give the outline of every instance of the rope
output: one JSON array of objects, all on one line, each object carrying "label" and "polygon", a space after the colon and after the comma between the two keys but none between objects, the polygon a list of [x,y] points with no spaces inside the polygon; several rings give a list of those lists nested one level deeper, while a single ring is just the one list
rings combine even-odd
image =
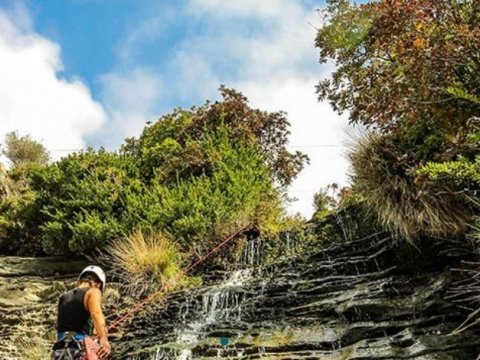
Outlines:
[{"label": "rope", "polygon": [[142,310],[145,306],[152,302],[156,297],[160,295],[167,290],[182,277],[192,271],[196,267],[206,260],[214,253],[224,246],[239,235],[243,233],[251,227],[250,224],[242,228],[241,228],[223,240],[200,258],[182,271],[169,281],[165,282],[159,290],[140,301],[134,306],[128,309],[126,309],[124,314],[118,316],[116,320],[112,322],[108,328],[109,330],[113,329],[117,327],[124,322],[131,316]]}]

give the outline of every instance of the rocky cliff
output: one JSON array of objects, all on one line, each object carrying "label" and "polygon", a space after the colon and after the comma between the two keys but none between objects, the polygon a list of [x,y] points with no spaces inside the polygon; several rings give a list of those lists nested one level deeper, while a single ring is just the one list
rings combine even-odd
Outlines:
[{"label": "rocky cliff", "polygon": [[[140,359],[217,359],[221,358],[244,359],[323,359],[327,360],[354,359],[475,359],[480,352],[479,331],[474,329],[455,336],[450,335],[451,331],[465,319],[466,313],[447,300],[449,288],[458,275],[450,270],[460,259],[449,242],[425,241],[419,249],[402,242],[397,244],[385,234],[377,234],[358,240],[348,241],[325,250],[295,255],[269,265],[239,268],[227,274],[216,284],[200,289],[192,294],[175,294],[163,305],[150,310],[149,315],[137,317],[127,329],[117,347],[117,359],[133,358]],[[261,251],[250,251],[253,257],[263,256]],[[251,264],[263,262],[254,258],[246,262]],[[253,248],[264,248],[260,240]]]},{"label": "rocky cliff", "polygon": [[[460,274],[451,270],[465,257],[448,241],[426,241],[414,247],[402,242],[396,243],[385,234],[376,234],[359,239],[350,239],[324,250],[308,250],[267,262],[267,246],[262,239],[253,240],[246,246],[242,262],[227,271],[213,273],[205,286],[194,291],[173,293],[166,301],[155,303],[136,317],[116,335],[114,359],[326,359],[416,359],[420,360],[475,359],[480,352],[479,329],[474,327],[459,335],[450,335],[452,330],[464,320],[468,313],[448,300],[449,290]],[[50,259],[0,258],[0,330],[2,341],[0,345],[0,359],[34,358],[21,348],[29,339],[46,344],[48,333],[52,328],[56,298],[73,280],[82,263],[64,263]],[[285,249],[295,247],[295,239],[286,238]]]},{"label": "rocky cliff", "polygon": [[69,287],[74,286],[75,278],[85,263],[81,262],[63,261],[61,259],[43,258],[0,257],[0,359],[4,360],[17,359],[41,359],[47,353],[53,338],[53,327],[55,319],[56,303],[59,295]]}]

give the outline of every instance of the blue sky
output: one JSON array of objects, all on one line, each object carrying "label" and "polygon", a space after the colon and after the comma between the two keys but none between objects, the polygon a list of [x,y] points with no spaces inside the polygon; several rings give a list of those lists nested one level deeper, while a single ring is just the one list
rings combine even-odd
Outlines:
[{"label": "blue sky", "polygon": [[318,52],[314,47],[315,27],[321,26],[321,19],[315,10],[324,6],[322,1],[300,0],[188,0],[181,1],[133,0],[0,0],[0,93],[0,140],[7,131],[17,130],[21,133],[28,133],[45,144],[56,159],[72,150],[103,145],[110,149],[116,149],[124,138],[138,135],[146,121],[153,120],[179,106],[188,107],[201,104],[207,99],[217,99],[219,85],[224,84],[242,91],[250,100],[253,106],[267,110],[286,110],[292,124],[291,149],[305,151],[313,161],[292,186],[290,194],[300,200],[290,206],[290,211],[311,215],[313,192],[332,182],[347,183],[347,164],[344,157],[347,123],[345,118],[334,114],[328,105],[317,101],[313,88],[319,79],[329,75],[332,68],[318,64]]}]

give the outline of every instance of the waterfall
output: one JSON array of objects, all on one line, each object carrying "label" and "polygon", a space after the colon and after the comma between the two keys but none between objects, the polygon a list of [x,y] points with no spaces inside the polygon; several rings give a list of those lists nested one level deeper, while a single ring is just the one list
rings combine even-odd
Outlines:
[{"label": "waterfall", "polygon": [[[222,321],[241,321],[242,302],[245,298],[244,289],[252,277],[252,269],[239,269],[231,272],[228,277],[219,284],[212,286],[208,288],[200,294],[201,300],[199,306],[195,306],[191,298],[182,309],[181,317],[184,322],[180,327],[176,335],[175,344],[181,348],[174,358],[166,356],[164,351],[159,350],[152,356],[152,360],[168,359],[187,360],[192,359],[192,349],[202,337],[209,326]],[[190,317],[195,319],[190,321],[186,320]]]},{"label": "waterfall", "polygon": [[240,264],[248,267],[257,266],[263,264],[266,256],[266,241],[262,238],[258,238],[253,240],[248,241],[243,248],[240,260]]}]

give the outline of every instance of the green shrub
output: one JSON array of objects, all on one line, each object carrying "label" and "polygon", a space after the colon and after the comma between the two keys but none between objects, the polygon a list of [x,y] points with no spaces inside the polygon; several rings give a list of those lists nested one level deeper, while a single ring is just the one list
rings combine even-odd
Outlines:
[{"label": "green shrub", "polygon": [[156,122],[150,126],[146,127],[139,138],[127,139],[122,149],[124,153],[134,157],[139,166],[142,178],[147,181],[157,178],[166,183],[175,183],[177,178],[187,178],[204,174],[209,175],[212,171],[212,158],[215,154],[208,154],[203,147],[210,133],[222,127],[232,144],[240,143],[255,148],[257,153],[262,156],[263,160],[270,172],[271,177],[280,185],[288,185],[301,170],[308,159],[303,153],[297,152],[291,153],[286,146],[289,133],[289,124],[285,112],[275,112],[271,113],[251,108],[246,97],[239,92],[222,86],[220,92],[222,97],[221,101],[213,102],[207,101],[202,107],[195,107],[189,110],[178,109],[171,113],[163,116]]},{"label": "green shrub", "polygon": [[[5,241],[13,253],[23,248],[70,256],[89,255],[137,229],[159,231],[178,241],[183,251],[198,253],[203,251],[221,238],[248,224],[253,224],[263,233],[273,233],[281,227],[284,186],[290,183],[303,166],[307,158],[301,153],[289,153],[286,147],[289,125],[284,112],[269,113],[250,107],[246,98],[240,93],[230,89],[220,88],[224,100],[188,110],[177,110],[144,129],[140,138],[127,140],[120,153],[90,150],[72,154],[54,163],[35,167],[29,161],[9,174],[21,190],[18,197],[0,201],[0,246],[3,250]],[[1,181],[0,176],[0,198],[4,192]]]},{"label": "green shrub", "polygon": [[31,177],[34,172],[43,168],[43,165],[32,163],[22,163],[9,170],[6,175],[9,183],[9,191],[6,197],[0,201],[0,241],[0,248],[2,252],[7,254],[28,255],[43,255],[40,235],[38,231],[38,226],[40,218],[36,204],[37,193],[31,187]]},{"label": "green shrub", "polygon": [[98,151],[89,150],[83,153],[73,154],[36,172],[33,176],[32,185],[37,194],[36,203],[39,209],[39,215],[42,219],[38,231],[42,234],[44,250],[50,254],[89,254],[102,247],[115,238],[122,236],[124,228],[119,219],[125,210],[123,194],[131,187],[139,187],[137,168],[132,159],[102,150]]},{"label": "green shrub", "polygon": [[458,160],[454,161],[449,161],[440,163],[430,162],[418,170],[417,174],[429,181],[439,189],[444,188],[444,190],[450,189],[452,191],[464,191],[465,194],[473,196],[474,192],[480,190],[480,156],[476,156],[473,160],[460,156]]},{"label": "green shrub", "polygon": [[184,179],[177,179],[176,184],[165,185],[159,180],[153,181],[150,187],[144,189],[139,193],[135,191],[127,195],[128,210],[125,214],[125,224],[130,228],[157,229],[165,232],[180,242],[183,249],[201,252],[221,238],[250,223],[254,223],[261,228],[266,229],[277,221],[281,213],[278,193],[273,186],[269,171],[262,158],[253,147],[240,144],[231,144],[223,128],[208,135],[202,146],[211,165],[212,173]]}]

